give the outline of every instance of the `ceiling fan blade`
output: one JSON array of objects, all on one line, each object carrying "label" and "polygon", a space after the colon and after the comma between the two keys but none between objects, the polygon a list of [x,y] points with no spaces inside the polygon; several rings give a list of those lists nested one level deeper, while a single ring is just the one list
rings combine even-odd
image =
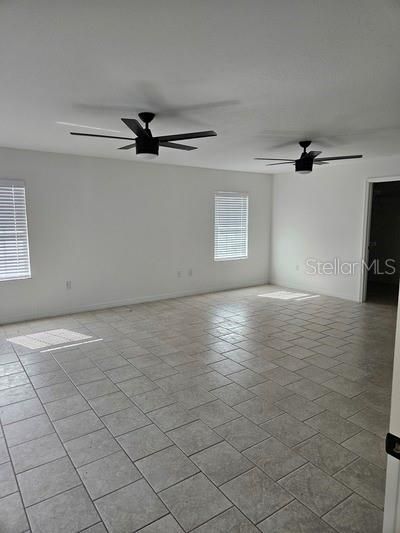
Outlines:
[{"label": "ceiling fan blade", "polygon": [[314,160],[313,163],[317,165],[327,165],[330,163],[323,161]]},{"label": "ceiling fan blade", "polygon": [[149,135],[147,132],[138,121],[139,120],[127,118],[121,118],[121,120],[125,123],[127,127],[133,131],[138,137],[143,136],[149,137]]},{"label": "ceiling fan blade", "polygon": [[95,134],[76,132],[70,132],[71,135],[80,136],[84,136],[102,138],[107,138],[125,140],[134,140],[134,139],[129,137],[111,136],[99,134]]},{"label": "ceiling fan blade", "polygon": [[179,144],[166,141],[160,141],[160,146],[181,150],[190,151],[197,149],[197,147],[195,147],[187,145]]},{"label": "ceiling fan blade", "polygon": [[323,152],[320,151],[311,151],[307,154],[314,159]]},{"label": "ceiling fan blade", "polygon": [[199,138],[216,136],[218,134],[214,131],[210,130],[206,131],[204,131],[189,133],[176,134],[160,136],[157,137],[160,142],[163,141],[170,141]]},{"label": "ceiling fan blade", "polygon": [[313,160],[316,161],[330,161],[337,160],[354,159],[361,158],[364,156],[362,155],[351,155],[347,156],[343,156],[329,157],[320,158]]},{"label": "ceiling fan blade", "polygon": [[268,164],[265,166],[274,166],[279,165],[294,164],[294,162],[288,161],[284,162],[276,163]]},{"label": "ceiling fan blade", "polygon": [[254,160],[275,161],[282,161],[291,162],[295,162],[295,160],[293,159],[274,158],[268,158],[256,157],[258,158],[254,158]]},{"label": "ceiling fan blade", "polygon": [[131,143],[133,144],[129,144],[118,148],[120,150],[128,150],[134,148],[136,145],[136,143]]}]

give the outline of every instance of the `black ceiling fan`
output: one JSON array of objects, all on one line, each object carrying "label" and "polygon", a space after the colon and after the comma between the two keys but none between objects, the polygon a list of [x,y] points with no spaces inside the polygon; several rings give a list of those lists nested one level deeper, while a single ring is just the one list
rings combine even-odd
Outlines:
[{"label": "black ceiling fan", "polygon": [[299,159],[266,158],[255,158],[256,160],[275,161],[281,161],[277,163],[268,164],[267,166],[271,166],[289,164],[294,164],[296,172],[303,173],[310,173],[313,168],[313,164],[321,165],[326,164],[330,161],[337,160],[353,159],[362,158],[362,155],[353,155],[329,157],[317,157],[323,152],[319,151],[311,151],[307,152],[307,149],[310,145],[312,141],[309,140],[305,141],[300,141],[299,145],[304,149]]},{"label": "black ceiling fan", "polygon": [[128,150],[136,147],[136,155],[144,159],[152,159],[158,156],[160,146],[181,150],[189,151],[197,149],[197,147],[171,142],[181,140],[217,136],[216,132],[212,130],[178,134],[166,135],[153,137],[152,133],[149,127],[149,123],[154,119],[155,114],[150,112],[142,112],[137,114],[145,126],[143,127],[138,120],[134,119],[126,118],[121,119],[125,124],[136,136],[136,138],[95,134],[76,132],[70,132],[71,135],[106,138],[134,141],[129,144],[121,147],[120,150]]}]

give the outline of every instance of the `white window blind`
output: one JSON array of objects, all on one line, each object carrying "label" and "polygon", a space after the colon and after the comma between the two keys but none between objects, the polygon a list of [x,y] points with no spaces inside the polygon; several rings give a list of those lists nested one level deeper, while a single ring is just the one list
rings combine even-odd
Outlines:
[{"label": "white window blind", "polygon": [[218,261],[243,259],[248,257],[248,195],[244,193],[219,192],[215,194],[214,246],[214,260]]},{"label": "white window blind", "polygon": [[26,209],[25,186],[23,181],[5,180],[0,180],[0,281],[13,280],[27,278],[31,276]]}]

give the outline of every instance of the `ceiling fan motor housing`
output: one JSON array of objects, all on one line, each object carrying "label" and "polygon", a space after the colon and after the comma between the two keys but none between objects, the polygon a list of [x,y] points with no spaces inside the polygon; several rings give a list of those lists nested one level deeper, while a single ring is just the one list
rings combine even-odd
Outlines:
[{"label": "ceiling fan motor housing", "polygon": [[159,156],[159,140],[157,138],[141,136],[136,138],[136,155],[145,154],[152,154],[155,156]]},{"label": "ceiling fan motor housing", "polygon": [[296,172],[302,172],[304,173],[311,172],[313,168],[313,158],[311,157],[300,157],[302,158],[296,160],[295,163],[295,168]]}]

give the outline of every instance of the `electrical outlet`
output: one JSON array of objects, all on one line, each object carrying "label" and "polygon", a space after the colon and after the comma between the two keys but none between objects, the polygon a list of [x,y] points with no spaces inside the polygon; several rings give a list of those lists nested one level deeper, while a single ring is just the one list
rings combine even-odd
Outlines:
[{"label": "electrical outlet", "polygon": [[188,275],[190,278],[193,274],[193,271],[191,267],[188,271]]},{"label": "electrical outlet", "polygon": [[177,271],[177,277],[180,278],[181,278],[182,274],[182,272],[181,271]]},{"label": "electrical outlet", "polygon": [[66,289],[68,290],[72,289],[72,282],[71,280],[67,280],[66,283]]}]

